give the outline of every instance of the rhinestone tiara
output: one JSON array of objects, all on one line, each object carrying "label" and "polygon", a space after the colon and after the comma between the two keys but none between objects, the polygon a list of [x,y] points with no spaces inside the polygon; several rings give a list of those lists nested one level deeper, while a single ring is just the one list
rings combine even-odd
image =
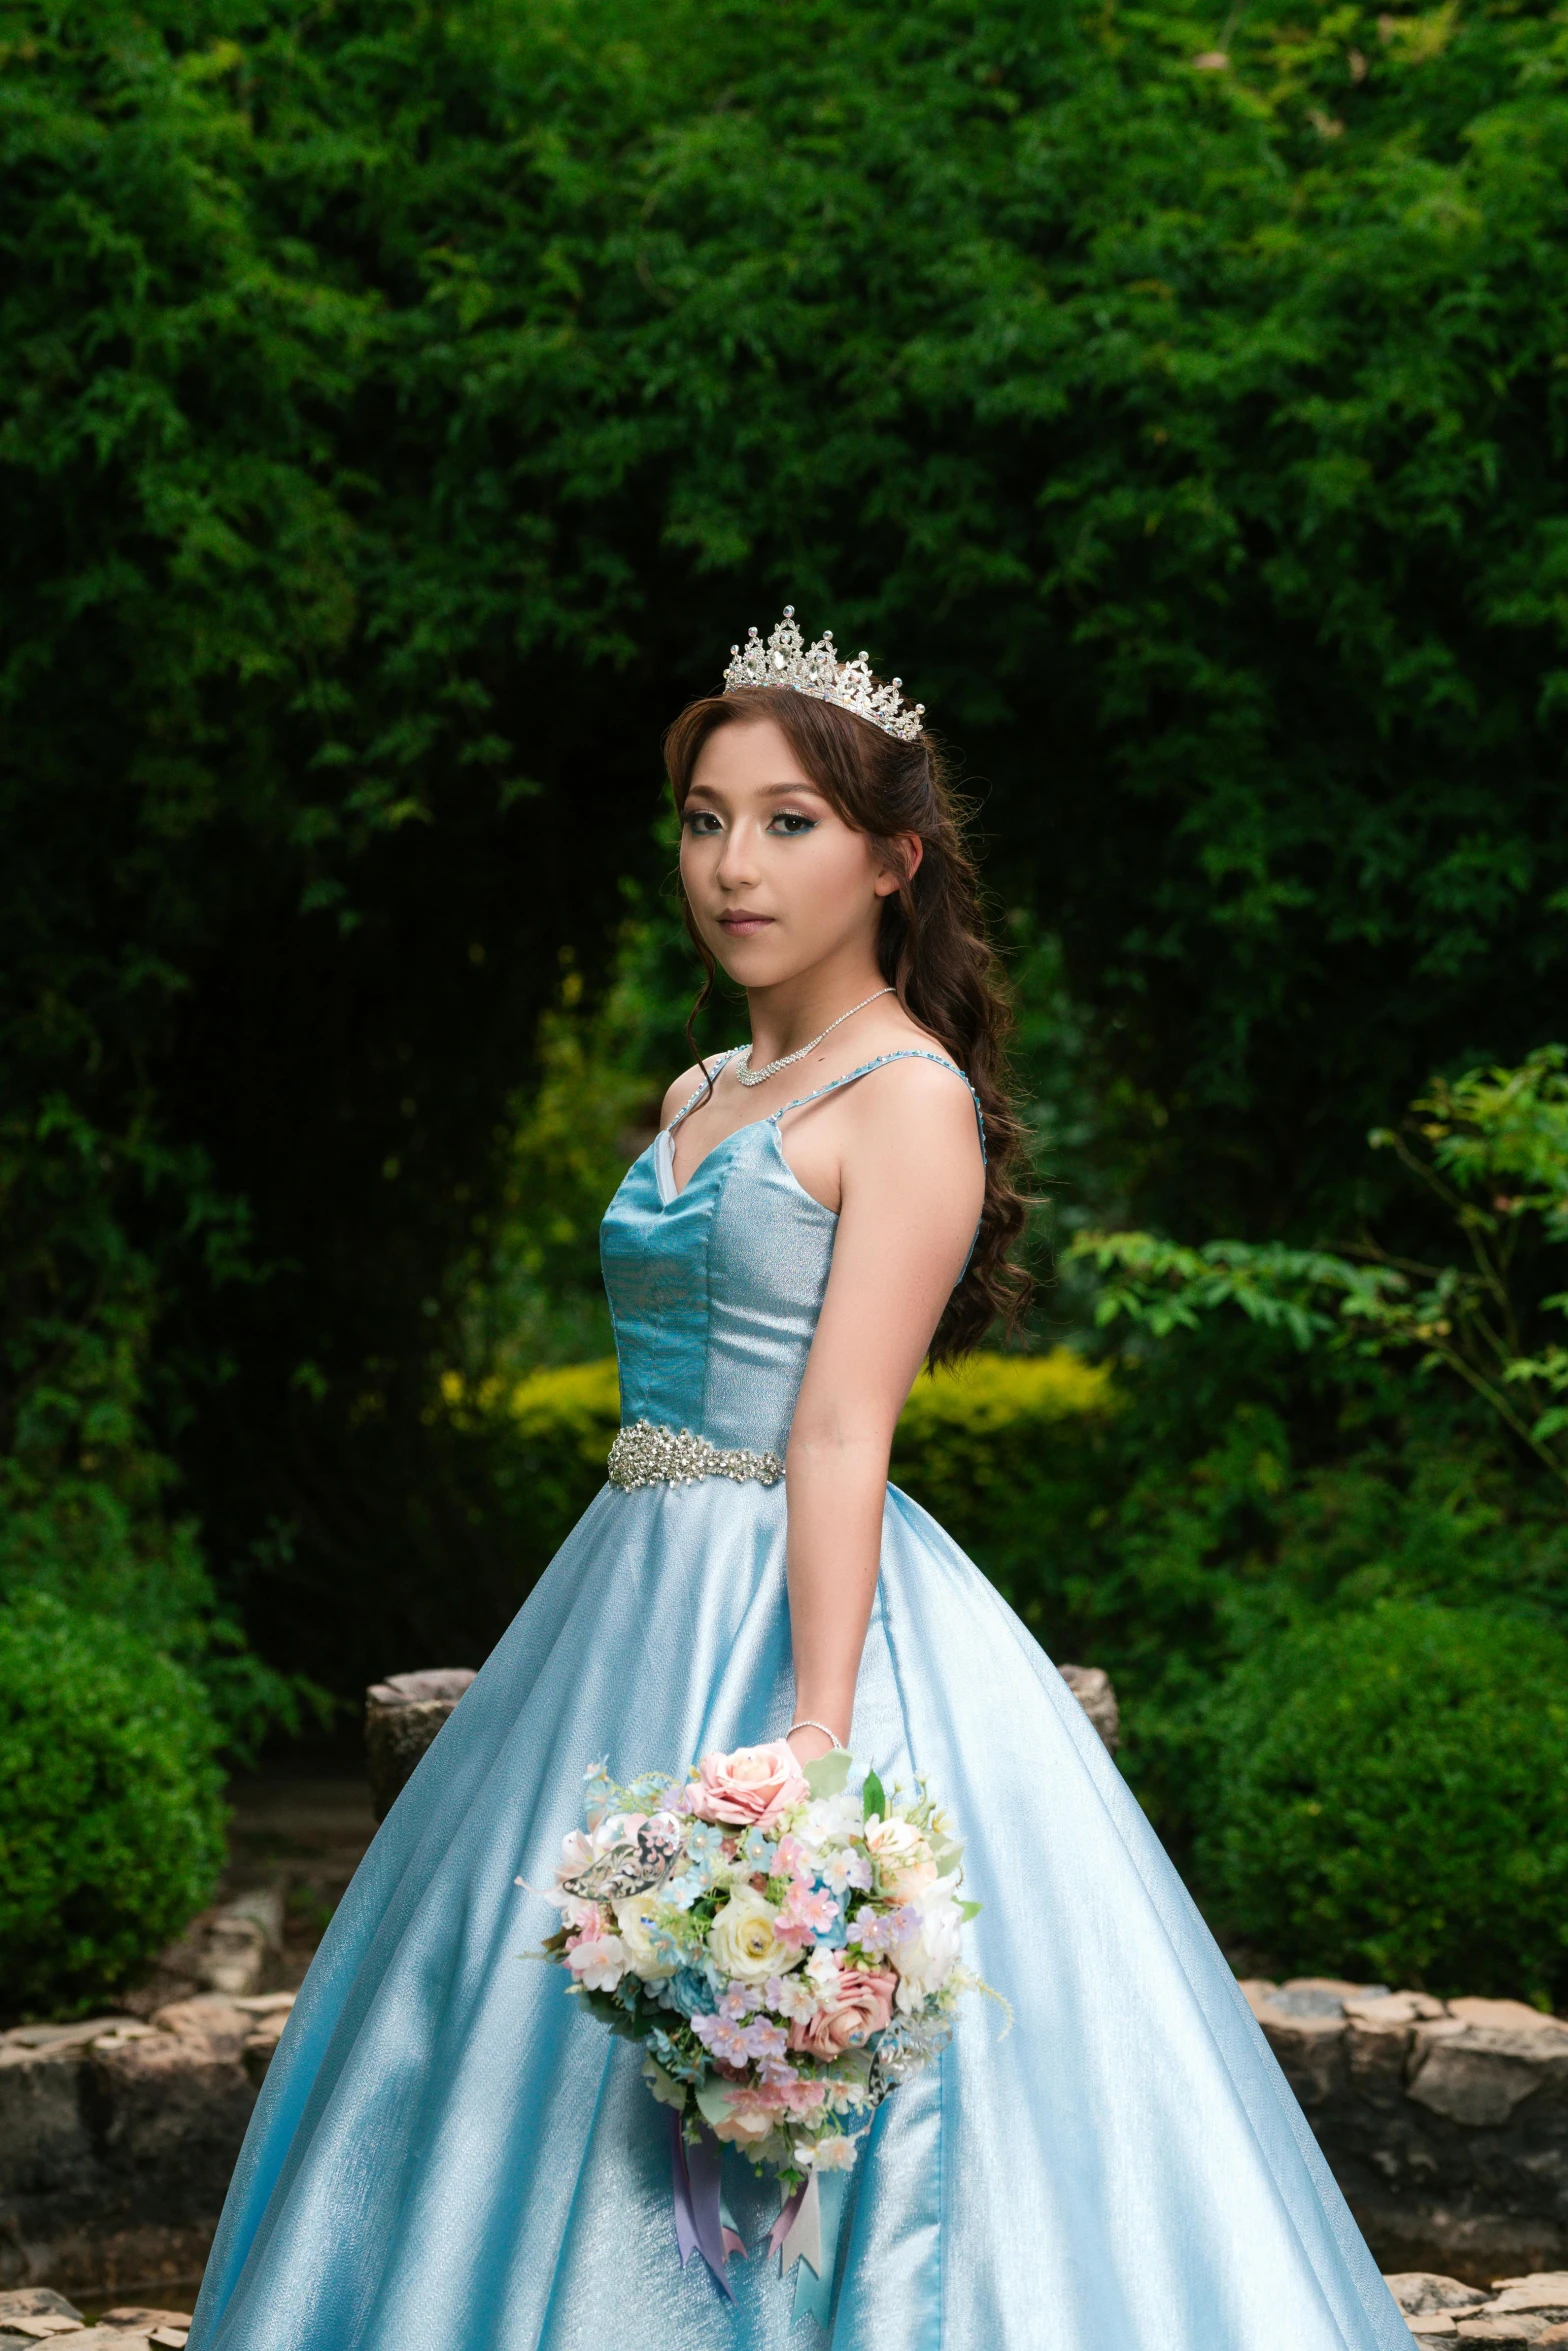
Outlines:
[{"label": "rhinestone tiara", "polygon": [[914,741],[922,731],[924,704],[904,705],[899,678],[886,685],[874,681],[864,649],[854,660],[840,663],[830,630],[808,648],[794,617],[794,606],[785,605],[784,616],[764,643],[754,626],[749,629],[744,647],[733,645],[723,681],[725,693],[751,687],[782,687],[831,703],[869,721],[897,740]]}]

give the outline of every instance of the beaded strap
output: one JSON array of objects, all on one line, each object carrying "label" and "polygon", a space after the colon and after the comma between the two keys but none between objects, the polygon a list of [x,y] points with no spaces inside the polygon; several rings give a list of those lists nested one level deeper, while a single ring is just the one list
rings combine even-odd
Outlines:
[{"label": "beaded strap", "polygon": [[774,1452],[721,1448],[687,1429],[678,1430],[643,1420],[620,1430],[610,1450],[607,1473],[610,1483],[625,1491],[657,1483],[688,1484],[711,1477],[773,1485],[784,1476],[784,1463]]},{"label": "beaded strap", "polygon": [[714,1059],[712,1076],[704,1080],[675,1114],[664,1132],[673,1137],[676,1130],[691,1110],[693,1110],[711,1089],[714,1080],[742,1048],[728,1048]]},{"label": "beaded strap", "polygon": [[898,1050],[882,1055],[768,1114],[766,1123],[776,1123],[796,1108],[803,1107],[891,1062],[907,1058],[923,1058],[949,1071],[963,1082],[970,1093],[976,1114],[982,1157],[986,1158],[986,1141],[984,1115],[978,1095],[962,1069],[949,1058],[923,1049],[912,1048]]}]

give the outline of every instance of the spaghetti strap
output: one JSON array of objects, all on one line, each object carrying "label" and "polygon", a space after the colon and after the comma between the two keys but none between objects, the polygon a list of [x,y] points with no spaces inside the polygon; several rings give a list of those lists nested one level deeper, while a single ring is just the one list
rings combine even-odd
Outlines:
[{"label": "spaghetti strap", "polygon": [[716,1057],[713,1067],[713,1074],[699,1086],[673,1116],[668,1126],[661,1132],[672,1137],[689,1112],[694,1109],[710,1090],[714,1079],[741,1048],[730,1048]]},{"label": "spaghetti strap", "polygon": [[764,1123],[778,1124],[784,1116],[866,1076],[890,1062],[912,1058],[921,1058],[949,1071],[963,1082],[970,1093],[975,1112],[983,1161],[987,1158],[986,1136],[983,1112],[978,1095],[962,1069],[948,1057],[922,1049],[899,1049],[880,1056],[768,1114]]}]

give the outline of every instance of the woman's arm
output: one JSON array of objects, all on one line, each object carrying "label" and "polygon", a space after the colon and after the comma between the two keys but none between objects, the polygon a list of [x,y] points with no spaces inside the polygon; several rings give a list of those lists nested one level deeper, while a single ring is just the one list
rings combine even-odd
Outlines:
[{"label": "woman's arm", "polygon": [[[972,1102],[955,1077],[913,1060],[873,1075],[843,1097],[840,1219],[826,1295],[793,1419],[786,1460],[788,1580],[798,1719],[812,1718],[849,1743],[857,1672],[878,1576],[887,1472],[895,1424],[949,1295],[962,1272],[982,1204],[984,1177]],[[817,1731],[800,1731],[790,1742],[803,1761],[825,1751],[830,1742]]]}]

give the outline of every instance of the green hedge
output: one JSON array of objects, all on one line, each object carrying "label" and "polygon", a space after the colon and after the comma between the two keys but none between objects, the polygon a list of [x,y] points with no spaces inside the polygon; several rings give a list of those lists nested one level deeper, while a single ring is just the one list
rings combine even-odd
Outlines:
[{"label": "green hedge", "polygon": [[1344,1974],[1435,1991],[1526,1996],[1545,2006],[1568,1999],[1568,1639],[1533,1619],[1406,1600],[1288,1630],[1230,1673],[1212,1706],[1216,1761],[1212,1816],[1198,1843],[1199,1866],[1211,1909],[1290,1972]]},{"label": "green hedge", "polygon": [[0,2012],[6,2017],[84,2013],[108,1999],[210,1898],[223,1858],[224,1811],[215,1753],[219,1735],[200,1683],[140,1635],[105,1620],[74,1613],[46,1595],[32,1594],[0,1609]]},{"label": "green hedge", "polygon": [[[1114,1399],[1107,1374],[1063,1347],[1044,1357],[978,1354],[954,1369],[920,1375],[897,1427],[892,1460],[892,1480],[931,1511],[1042,1634],[1050,1634],[1047,1566],[1080,1551],[1075,1537],[1094,1501]],[[541,1570],[603,1481],[607,1453],[620,1422],[616,1366],[612,1359],[534,1373],[512,1386],[496,1381],[471,1392],[453,1377],[446,1385],[445,1405],[459,1429],[489,1438],[497,1497],[512,1523],[521,1566],[529,1581]]]}]

